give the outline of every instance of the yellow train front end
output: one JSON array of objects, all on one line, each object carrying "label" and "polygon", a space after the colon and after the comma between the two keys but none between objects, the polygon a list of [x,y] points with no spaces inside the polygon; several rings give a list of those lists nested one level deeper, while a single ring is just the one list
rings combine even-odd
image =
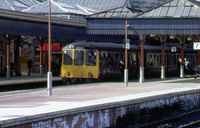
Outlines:
[{"label": "yellow train front end", "polygon": [[78,49],[63,49],[62,56],[62,57],[61,76],[64,83],[75,81],[77,79],[86,79],[84,80],[91,79],[98,79],[99,77],[99,54],[98,50],[94,50]]}]

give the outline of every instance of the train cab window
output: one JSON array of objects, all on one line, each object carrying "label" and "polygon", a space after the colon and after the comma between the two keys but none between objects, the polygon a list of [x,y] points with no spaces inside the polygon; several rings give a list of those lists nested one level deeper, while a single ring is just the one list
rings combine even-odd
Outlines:
[{"label": "train cab window", "polygon": [[95,66],[96,64],[96,51],[86,51],[86,65],[89,66]]},{"label": "train cab window", "polygon": [[74,65],[79,65],[80,66],[84,65],[84,51],[76,50],[74,52]]},{"label": "train cab window", "polygon": [[72,50],[65,50],[64,53],[64,63],[63,61],[64,65],[72,65]]}]

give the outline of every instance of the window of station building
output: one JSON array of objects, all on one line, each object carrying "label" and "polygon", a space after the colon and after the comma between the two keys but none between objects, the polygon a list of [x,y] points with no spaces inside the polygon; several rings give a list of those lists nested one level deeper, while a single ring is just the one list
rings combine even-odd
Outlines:
[{"label": "window of station building", "polygon": [[72,50],[65,50],[64,53],[64,65],[72,65]]},{"label": "window of station building", "polygon": [[84,65],[84,51],[76,50],[74,52],[74,65],[76,65],[80,66]]},{"label": "window of station building", "polygon": [[95,66],[96,64],[96,55],[97,55],[96,51],[86,51],[86,65],[89,66]]}]

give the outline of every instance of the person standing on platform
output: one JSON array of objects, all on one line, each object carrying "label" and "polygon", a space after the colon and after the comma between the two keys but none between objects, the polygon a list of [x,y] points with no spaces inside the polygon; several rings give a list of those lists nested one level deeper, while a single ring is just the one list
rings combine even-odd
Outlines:
[{"label": "person standing on platform", "polygon": [[28,73],[29,77],[31,74],[30,73],[32,66],[32,62],[30,58],[28,58],[27,65],[28,69]]},{"label": "person standing on platform", "polygon": [[179,76],[180,74],[180,69],[181,63],[182,61],[180,56],[179,59],[177,63],[178,73]]},{"label": "person standing on platform", "polygon": [[121,75],[120,74],[120,78],[123,82],[124,75],[124,72],[125,66],[123,61],[121,59],[119,67]]}]

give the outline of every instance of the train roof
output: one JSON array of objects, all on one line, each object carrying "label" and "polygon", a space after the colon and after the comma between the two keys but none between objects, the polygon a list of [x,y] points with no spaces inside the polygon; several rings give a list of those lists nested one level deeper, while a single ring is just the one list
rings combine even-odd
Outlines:
[{"label": "train roof", "polygon": [[[64,49],[96,49],[101,51],[105,50],[116,51],[120,50],[124,50],[123,45],[124,44],[120,44],[109,42],[76,42],[69,44],[64,47]],[[148,45],[144,45],[145,52],[146,51],[150,51],[161,52],[162,48],[162,46],[156,46]],[[140,45],[130,45],[130,50],[139,51],[140,49]],[[170,52],[171,50],[171,45],[170,47],[166,46],[165,48],[165,52],[166,51]],[[191,48],[185,48],[185,51],[190,51],[194,49]],[[177,47],[178,52],[180,52],[180,47]]]},{"label": "train roof", "polygon": [[[109,50],[107,49],[112,50],[116,50],[123,49],[123,44],[118,44],[110,42],[76,42],[69,44],[64,47],[66,49],[90,49],[105,50]],[[131,45],[131,49],[135,50],[139,48],[137,45]]]}]

